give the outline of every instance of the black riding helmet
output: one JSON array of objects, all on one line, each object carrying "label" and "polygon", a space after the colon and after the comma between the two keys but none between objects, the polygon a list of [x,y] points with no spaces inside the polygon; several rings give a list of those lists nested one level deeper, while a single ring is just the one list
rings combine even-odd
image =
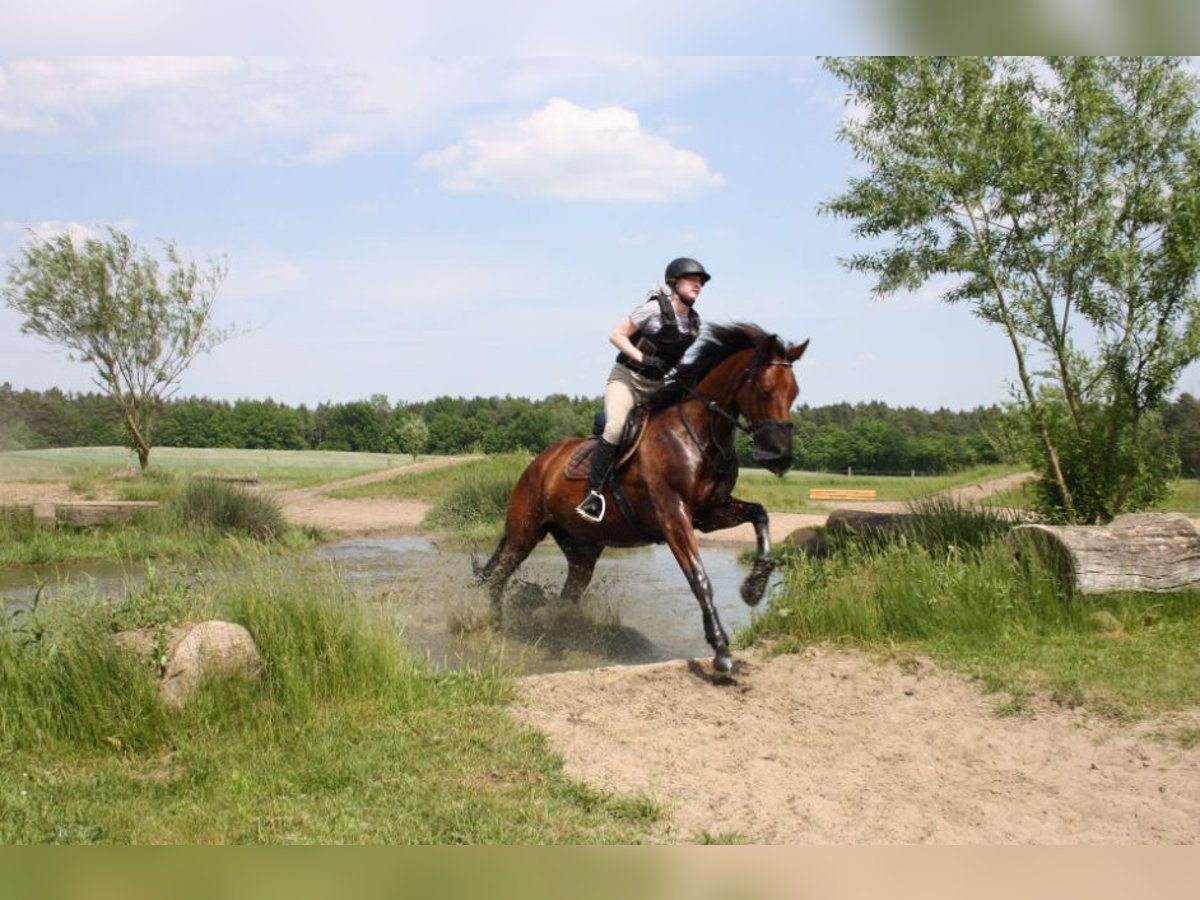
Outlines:
[{"label": "black riding helmet", "polygon": [[676,279],[688,275],[698,275],[701,279],[702,284],[707,283],[711,277],[704,268],[697,260],[689,258],[677,258],[669,263],[665,271],[665,281],[669,284],[673,284]]}]

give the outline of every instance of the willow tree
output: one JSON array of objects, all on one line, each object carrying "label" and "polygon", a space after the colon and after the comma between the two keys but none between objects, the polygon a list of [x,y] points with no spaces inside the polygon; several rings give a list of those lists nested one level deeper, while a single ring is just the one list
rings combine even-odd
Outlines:
[{"label": "willow tree", "polygon": [[821,212],[853,220],[853,232],[874,246],[841,262],[851,270],[874,274],[877,296],[913,290],[938,277],[950,285],[941,299],[971,305],[974,313],[1000,329],[1011,347],[1016,368],[1014,398],[1029,435],[1031,461],[1040,473],[1040,510],[1050,519],[1077,523],[1106,521],[1121,512],[1150,506],[1167,492],[1177,461],[1164,439],[1159,414],[1184,369],[1200,355],[1200,305],[1195,288],[1200,254],[1200,141],[1197,134],[1197,84],[1178,59],[1070,57],[1029,58],[826,58],[824,66],[847,84],[853,109],[838,131],[869,172],[849,182],[847,191],[822,205]]},{"label": "willow tree", "polygon": [[163,401],[177,390],[182,373],[199,354],[209,352],[232,335],[232,330],[215,327],[211,318],[213,302],[226,270],[215,264],[202,273],[194,263],[183,262],[173,242],[164,242],[165,268],[124,234],[110,227],[104,239],[90,238],[77,243],[66,233],[25,243],[17,259],[11,261],[3,294],[6,304],[24,316],[21,330],[67,349],[69,358],[93,366],[93,381],[118,405],[130,444],[143,470],[148,466],[156,419]]}]

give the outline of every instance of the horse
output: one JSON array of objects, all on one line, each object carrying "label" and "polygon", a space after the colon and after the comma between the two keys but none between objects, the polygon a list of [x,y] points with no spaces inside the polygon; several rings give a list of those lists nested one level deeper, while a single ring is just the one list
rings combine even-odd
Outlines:
[{"label": "horse", "polygon": [[791,409],[799,391],[792,366],[806,351],[809,341],[794,346],[750,323],[711,325],[670,379],[649,399],[647,417],[634,453],[610,476],[604,518],[596,524],[579,516],[575,508],[583,498],[587,484],[567,476],[568,464],[588,438],[567,438],[543,450],[527,465],[510,495],[503,536],[489,560],[475,574],[489,592],[494,623],[502,623],[504,589],[514,572],[548,533],[566,556],[568,571],[559,600],[576,602],[590,583],[596,563],[605,547],[628,547],[667,542],[701,609],[705,638],[714,651],[713,671],[724,676],[734,669],[728,638],[713,603],[713,590],[699,553],[695,531],[710,532],[752,522],[756,537],[756,559],[741,587],[742,600],[752,607],[760,602],[774,566],[767,513],[763,506],[732,497],[739,471],[733,435],[736,429],[752,435],[752,459],[778,476],[786,472],[792,461]]}]

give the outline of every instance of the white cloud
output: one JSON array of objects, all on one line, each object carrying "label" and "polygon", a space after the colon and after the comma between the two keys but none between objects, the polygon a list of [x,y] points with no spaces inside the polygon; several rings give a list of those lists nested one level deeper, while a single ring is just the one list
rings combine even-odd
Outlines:
[{"label": "white cloud", "polygon": [[[225,57],[65,57],[0,59],[0,139],[5,147],[28,153],[74,152],[182,163],[229,157],[300,161],[323,166],[369,148],[417,148],[434,132],[459,133],[482,115],[511,118],[544,102],[547,96],[571,96],[584,105],[619,104],[628,109],[690,92],[766,63],[752,59],[631,57],[425,57],[359,58],[329,57],[279,58]],[[664,125],[658,129],[660,156],[678,155],[676,171],[690,158],[664,140],[680,141],[683,131]],[[643,157],[653,139],[641,134]],[[635,115],[629,138],[640,138]]]},{"label": "white cloud", "polygon": [[366,136],[359,134],[339,133],[320,138],[313,142],[308,151],[300,156],[301,161],[317,164],[327,164],[341,159],[368,146],[370,142]]},{"label": "white cloud", "polygon": [[520,121],[470,128],[464,139],[444,149],[423,154],[418,165],[443,171],[443,184],[451,190],[464,191],[495,189],[516,194],[546,196],[560,199],[655,202],[695,193],[701,189],[722,186],[724,177],[711,171],[705,159],[697,153],[675,147],[667,140],[644,132],[636,112],[617,106],[588,109],[561,98],[553,98],[541,109]]}]

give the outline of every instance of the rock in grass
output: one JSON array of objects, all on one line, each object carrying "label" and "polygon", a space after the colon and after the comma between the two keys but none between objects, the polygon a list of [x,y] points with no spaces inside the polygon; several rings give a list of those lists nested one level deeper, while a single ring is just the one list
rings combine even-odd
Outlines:
[{"label": "rock in grass", "polygon": [[[262,665],[261,655],[250,633],[242,625],[216,620],[193,624],[185,624],[172,629],[160,659],[154,661],[162,673],[157,686],[163,701],[180,707],[192,696],[206,677],[257,677]],[[117,646],[142,656],[151,657],[156,654],[155,633],[152,629],[116,633],[113,639]]]}]

